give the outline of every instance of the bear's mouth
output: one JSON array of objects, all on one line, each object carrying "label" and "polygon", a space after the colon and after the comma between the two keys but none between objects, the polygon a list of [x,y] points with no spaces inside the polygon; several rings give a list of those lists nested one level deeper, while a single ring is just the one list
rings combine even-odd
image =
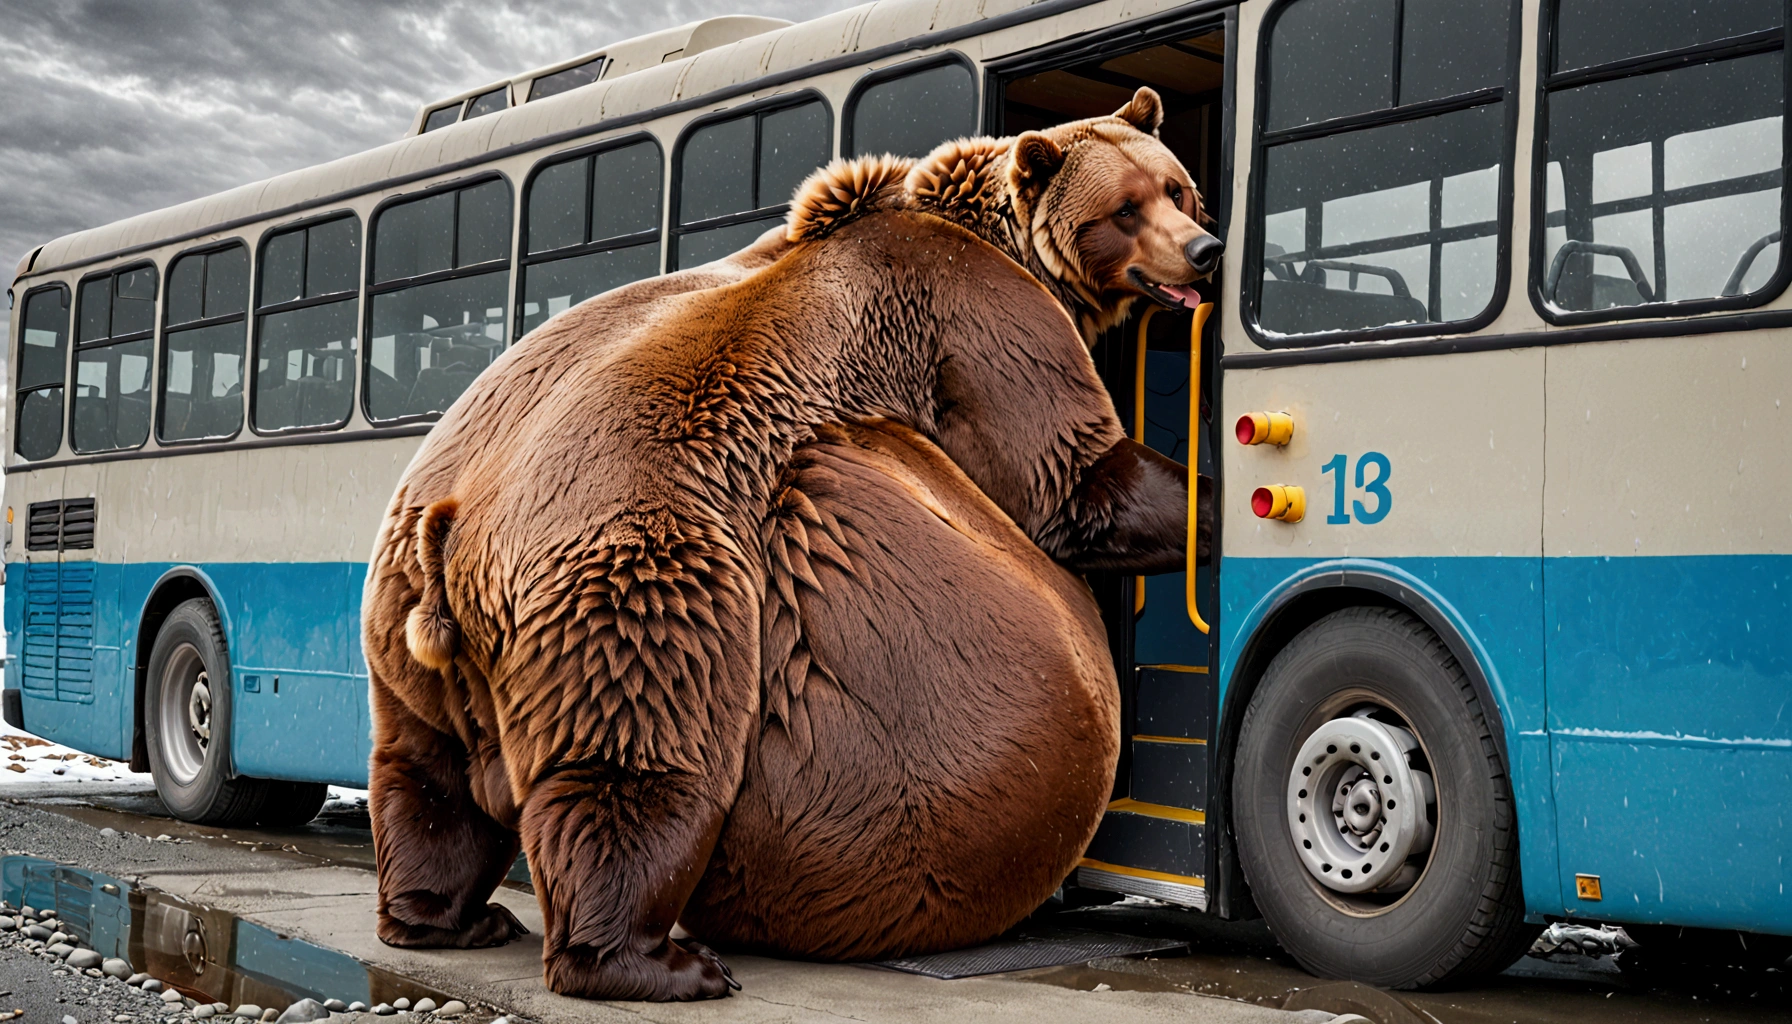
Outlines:
[{"label": "bear's mouth", "polygon": [[1128,269],[1127,274],[1136,287],[1152,300],[1170,309],[1196,308],[1204,300],[1193,284],[1162,284],[1151,281],[1136,267]]}]

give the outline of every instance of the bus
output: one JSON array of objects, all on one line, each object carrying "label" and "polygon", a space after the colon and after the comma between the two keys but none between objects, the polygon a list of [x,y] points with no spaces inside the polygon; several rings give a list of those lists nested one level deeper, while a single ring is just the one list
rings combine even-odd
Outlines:
[{"label": "bus", "polygon": [[1139,439],[1215,480],[1214,559],[1193,576],[1093,576],[1122,690],[1124,743],[1108,814],[1063,893],[1066,902],[1126,893],[1230,919],[1259,915],[1310,971],[1398,987],[1455,983],[1505,967],[1544,921],[1619,922],[1641,937],[1729,934],[1784,957],[1792,922],[1792,512],[1792,267],[1785,250],[1787,5],[1778,0],[881,0],[804,23],[721,17],[626,41],[424,106],[404,138],[368,152],[54,240],[27,255],[11,283],[14,399],[5,497],[6,720],[150,773],[172,812],[196,821],[303,821],[332,784],[364,785],[371,743],[357,610],[368,554],[394,483],[436,418],[496,354],[569,305],[623,283],[729,254],[781,220],[796,182],[834,156],[920,153],[957,135],[1004,135],[1115,110],[1141,85],[1164,98],[1163,140],[1191,171],[1228,246],[1202,327],[1188,311],[1141,310],[1090,354]]}]

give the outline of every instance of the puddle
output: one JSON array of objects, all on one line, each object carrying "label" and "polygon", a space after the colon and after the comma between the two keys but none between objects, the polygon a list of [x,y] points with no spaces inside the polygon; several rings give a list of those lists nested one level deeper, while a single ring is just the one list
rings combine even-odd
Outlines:
[{"label": "puddle", "polygon": [[[58,797],[32,800],[32,804],[95,827],[151,836],[165,833],[176,838],[239,846],[250,852],[288,855],[321,866],[347,866],[371,872],[377,870],[368,809],[332,800],[312,822],[302,826],[273,829],[238,827],[227,829],[190,824],[171,817],[153,791],[145,793],[108,794],[97,798]],[[509,888],[534,893],[525,859],[520,855],[504,882]]]},{"label": "puddle", "polygon": [[405,997],[414,1001],[428,996],[443,1005],[451,996],[414,981],[368,965],[345,954],[294,938],[229,914],[96,872],[26,856],[0,857],[0,897],[15,905],[54,910],[64,929],[106,957],[117,957],[201,1002],[224,1002],[233,1007],[246,1003],[281,1009],[302,998],[335,999],[372,1005]]}]

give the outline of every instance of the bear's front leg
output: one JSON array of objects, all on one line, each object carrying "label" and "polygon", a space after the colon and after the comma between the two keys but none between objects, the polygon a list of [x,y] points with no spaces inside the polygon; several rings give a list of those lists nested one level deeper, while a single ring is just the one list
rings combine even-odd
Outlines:
[{"label": "bear's front leg", "polygon": [[[1083,471],[1072,493],[1042,530],[1037,542],[1046,553],[1074,572],[1108,571],[1152,574],[1183,570],[1188,540],[1188,495],[1189,477],[1188,468],[1131,439],[1122,439]],[[1211,479],[1198,476],[1197,564],[1207,564],[1212,514]]]},{"label": "bear's front leg", "polygon": [[724,787],[715,777],[687,772],[628,773],[615,769],[563,769],[538,783],[525,800],[520,826],[545,919],[544,960],[546,985],[556,993],[587,998],[667,1001],[718,998],[739,987],[722,961],[703,945],[672,942],[671,930],[711,856],[726,814]]}]

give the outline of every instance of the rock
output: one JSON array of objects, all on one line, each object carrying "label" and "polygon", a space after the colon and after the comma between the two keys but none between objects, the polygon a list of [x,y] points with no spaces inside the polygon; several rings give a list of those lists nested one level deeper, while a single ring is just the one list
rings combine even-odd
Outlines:
[{"label": "rock", "polygon": [[103,959],[99,953],[91,949],[77,949],[68,956],[68,963],[72,966],[82,970],[101,967]]},{"label": "rock", "polygon": [[117,895],[120,891],[119,887],[115,884],[111,883],[104,883],[101,887],[102,892],[113,895]]},{"label": "rock", "polygon": [[40,941],[47,941],[51,936],[51,931],[39,924],[32,924],[26,926],[23,930],[24,935],[28,938]]},{"label": "rock", "polygon": [[261,1007],[254,1004],[241,1004],[235,1009],[234,1013],[236,1016],[252,1020],[258,1020],[261,1016],[263,1011]]},{"label": "rock", "polygon": [[260,1019],[263,1022],[272,1022],[276,1020],[280,1012],[271,1007],[263,1010]]},{"label": "rock", "polygon": [[389,1004],[385,1003],[380,1003],[371,1009],[374,1014],[383,1016],[396,1014],[396,1008]]},{"label": "rock", "polygon": [[65,943],[54,943],[48,944],[46,951],[57,958],[64,958],[75,951],[73,947]]},{"label": "rock", "polygon": [[161,992],[165,986],[161,981],[152,977],[146,977],[141,984],[142,989],[147,992]]},{"label": "rock", "polygon": [[151,976],[146,973],[139,972],[131,974],[126,980],[126,984],[134,986],[140,986],[147,981],[151,980]]},{"label": "rock", "polygon": [[323,1006],[332,1013],[345,1012],[348,1010],[348,1005],[339,999],[331,998],[324,1001]]},{"label": "rock", "polygon": [[8,932],[16,930],[18,926],[16,919],[9,917],[0,917],[0,932]]},{"label": "rock", "polygon": [[46,941],[52,945],[66,943],[70,943],[73,937],[59,930],[53,932]]},{"label": "rock", "polygon": [[82,971],[86,976],[94,978],[103,978],[104,976],[103,972],[96,968],[87,968]]},{"label": "rock", "polygon": [[437,1005],[434,1000],[426,997],[418,1000],[412,1009],[418,1013],[429,1013],[433,1012],[437,1009]]},{"label": "rock", "polygon": [[112,1018],[115,1024],[127,1024],[135,1020],[130,1014],[117,1014]]},{"label": "rock", "polygon": [[183,1002],[183,996],[175,989],[169,988],[162,991],[160,995],[161,999],[166,1003],[174,1004]]},{"label": "rock", "polygon": [[367,1008],[365,1003],[360,1001],[353,1001],[348,1006],[348,1012],[364,1012]]},{"label": "rock", "polygon": [[192,1014],[195,1019],[206,1019],[211,1017],[217,1012],[211,1004],[201,1004],[193,1009]]},{"label": "rock", "polygon": [[112,838],[117,836],[119,832],[109,827],[100,829],[99,834],[100,836],[106,838]]},{"label": "rock", "polygon": [[277,1017],[276,1024],[306,1024],[310,1022],[328,1018],[330,1011],[321,1003],[309,997],[293,1003]]},{"label": "rock", "polygon": [[26,917],[35,919],[37,915],[37,911],[28,905],[24,905],[19,910],[20,914]]},{"label": "rock", "polygon": [[463,1002],[459,1000],[450,1000],[437,1011],[439,1016],[457,1016],[466,1013],[468,1009],[467,1005]]},{"label": "rock", "polygon": [[156,835],[153,841],[165,842],[173,840],[169,834],[164,833]]},{"label": "rock", "polygon": [[100,966],[104,974],[123,980],[132,977],[130,965],[127,961],[117,958],[108,958],[103,960]]},{"label": "rock", "polygon": [[411,1001],[405,997],[401,997],[393,1000],[392,1005],[396,1010],[407,1010],[411,1009]]},{"label": "rock", "polygon": [[62,1018],[62,1024],[79,1024],[78,1020],[71,1015],[64,1015]]}]

